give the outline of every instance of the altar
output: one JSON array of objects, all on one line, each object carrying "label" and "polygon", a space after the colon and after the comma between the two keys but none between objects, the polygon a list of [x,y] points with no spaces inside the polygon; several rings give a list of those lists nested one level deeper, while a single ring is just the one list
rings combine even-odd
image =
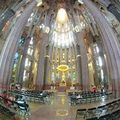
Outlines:
[{"label": "altar", "polygon": [[68,65],[59,65],[57,68],[58,71],[62,73],[62,79],[59,86],[61,87],[65,87],[66,85],[66,80],[65,73],[68,72],[69,68]]}]

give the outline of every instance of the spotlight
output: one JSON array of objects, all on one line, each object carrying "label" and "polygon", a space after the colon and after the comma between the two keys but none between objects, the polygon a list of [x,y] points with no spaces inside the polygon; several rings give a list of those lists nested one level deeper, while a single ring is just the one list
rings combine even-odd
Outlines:
[{"label": "spotlight", "polygon": [[43,2],[41,1],[43,0],[36,0],[37,2],[37,7],[41,6]]},{"label": "spotlight", "polygon": [[79,3],[82,4],[83,4],[83,1],[82,0],[78,0]]}]

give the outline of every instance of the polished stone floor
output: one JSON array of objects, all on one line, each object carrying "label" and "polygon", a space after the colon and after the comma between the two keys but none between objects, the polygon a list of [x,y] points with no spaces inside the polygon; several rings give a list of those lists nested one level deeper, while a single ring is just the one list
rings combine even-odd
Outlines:
[{"label": "polished stone floor", "polygon": [[67,93],[63,92],[58,92],[53,96],[51,97],[53,98],[51,98],[49,103],[45,104],[44,105],[35,103],[31,104],[30,103],[31,109],[31,115],[30,120],[75,120],[76,116],[76,112],[79,107],[79,109],[82,108],[88,108],[95,107],[106,104],[106,103],[111,101],[114,99],[107,100],[107,101],[103,99],[102,101],[94,103],[88,103],[75,106],[71,106],[69,103],[69,101]]},{"label": "polished stone floor", "polygon": [[67,93],[62,92],[64,93],[60,92],[62,93],[58,93],[51,98],[51,100],[49,104],[43,105],[31,105],[33,106],[37,106],[37,108],[35,107],[30,109],[34,111],[32,111],[31,120],[74,120],[75,118],[76,112],[74,108],[69,105],[69,100],[67,95],[65,94]]}]

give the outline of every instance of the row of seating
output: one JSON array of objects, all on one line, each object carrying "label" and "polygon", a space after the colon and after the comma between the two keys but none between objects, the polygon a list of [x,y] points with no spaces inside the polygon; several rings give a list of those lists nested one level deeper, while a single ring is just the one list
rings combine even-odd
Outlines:
[{"label": "row of seating", "polygon": [[87,91],[83,91],[77,92],[79,91],[75,92],[69,92],[68,94],[69,96],[73,94],[73,93],[77,95],[81,94],[84,95],[99,94],[107,94],[105,95],[112,93],[110,92],[102,92],[96,91],[98,92]]},{"label": "row of seating", "polygon": [[[11,117],[11,115],[15,115],[15,117],[14,118],[15,119],[16,116],[21,117],[23,117],[25,119],[29,117],[29,106],[25,101],[21,99],[21,100],[20,102],[20,98],[17,100],[13,100],[9,99],[9,96],[8,98],[6,97],[0,96],[0,104],[1,102],[0,111],[1,109],[0,114],[1,112],[3,117],[6,116],[11,120],[13,120],[13,117],[12,119],[9,118]],[[6,118],[3,120],[7,120]],[[10,114],[7,114],[8,113]]]},{"label": "row of seating", "polygon": [[10,119],[8,120],[12,120],[14,118],[15,114],[13,111],[12,113],[12,111],[1,104],[0,105],[0,113],[4,116],[8,118]]},{"label": "row of seating", "polygon": [[26,91],[13,91],[11,92],[15,95],[21,95],[26,96],[26,100],[32,102],[46,103],[48,100],[48,98],[53,94],[45,91],[38,91],[34,90],[30,91],[28,90]]},{"label": "row of seating", "polygon": [[87,91],[89,92],[74,92],[76,93],[73,92],[68,94],[69,96],[71,105],[74,105],[83,103],[90,102],[90,103],[93,102],[98,101],[102,99],[104,96],[104,100],[105,99],[109,98],[112,93],[106,93],[108,92],[103,93],[99,92],[91,92]]},{"label": "row of seating", "polygon": [[107,104],[102,106],[98,106],[96,109],[96,107],[87,109],[78,109],[77,112],[76,116],[76,120],[120,120],[120,99],[113,101]]},{"label": "row of seating", "polygon": [[[10,119],[10,117],[7,113],[10,111],[7,112],[6,108],[11,111],[9,112],[12,114],[11,112],[12,110],[13,114],[15,114],[14,120],[18,120],[16,119],[20,118],[26,120],[26,119],[28,120],[30,116],[30,110],[29,105],[26,100],[25,100],[23,96],[19,95],[16,96],[18,96],[15,100],[15,97],[10,94],[4,94],[0,95],[0,101],[1,105],[5,106],[5,109],[3,107],[0,112],[1,113],[0,118],[0,120],[9,120],[13,120],[13,119],[14,118]],[[6,115],[8,118],[8,119],[5,117]],[[5,114],[4,112],[5,111]]]}]

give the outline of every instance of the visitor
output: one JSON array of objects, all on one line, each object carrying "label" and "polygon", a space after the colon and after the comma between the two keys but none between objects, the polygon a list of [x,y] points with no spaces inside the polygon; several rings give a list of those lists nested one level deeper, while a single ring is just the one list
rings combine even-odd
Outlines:
[{"label": "visitor", "polygon": [[15,83],[13,79],[10,84],[10,89],[11,91],[15,89]]},{"label": "visitor", "polygon": [[92,87],[91,92],[96,93],[97,91],[97,89],[95,85],[92,85]]},{"label": "visitor", "polygon": [[16,100],[16,104],[18,105],[19,110],[23,113],[25,114],[23,115],[29,114],[29,105],[28,105],[26,100],[24,96],[18,96],[20,97]]}]

